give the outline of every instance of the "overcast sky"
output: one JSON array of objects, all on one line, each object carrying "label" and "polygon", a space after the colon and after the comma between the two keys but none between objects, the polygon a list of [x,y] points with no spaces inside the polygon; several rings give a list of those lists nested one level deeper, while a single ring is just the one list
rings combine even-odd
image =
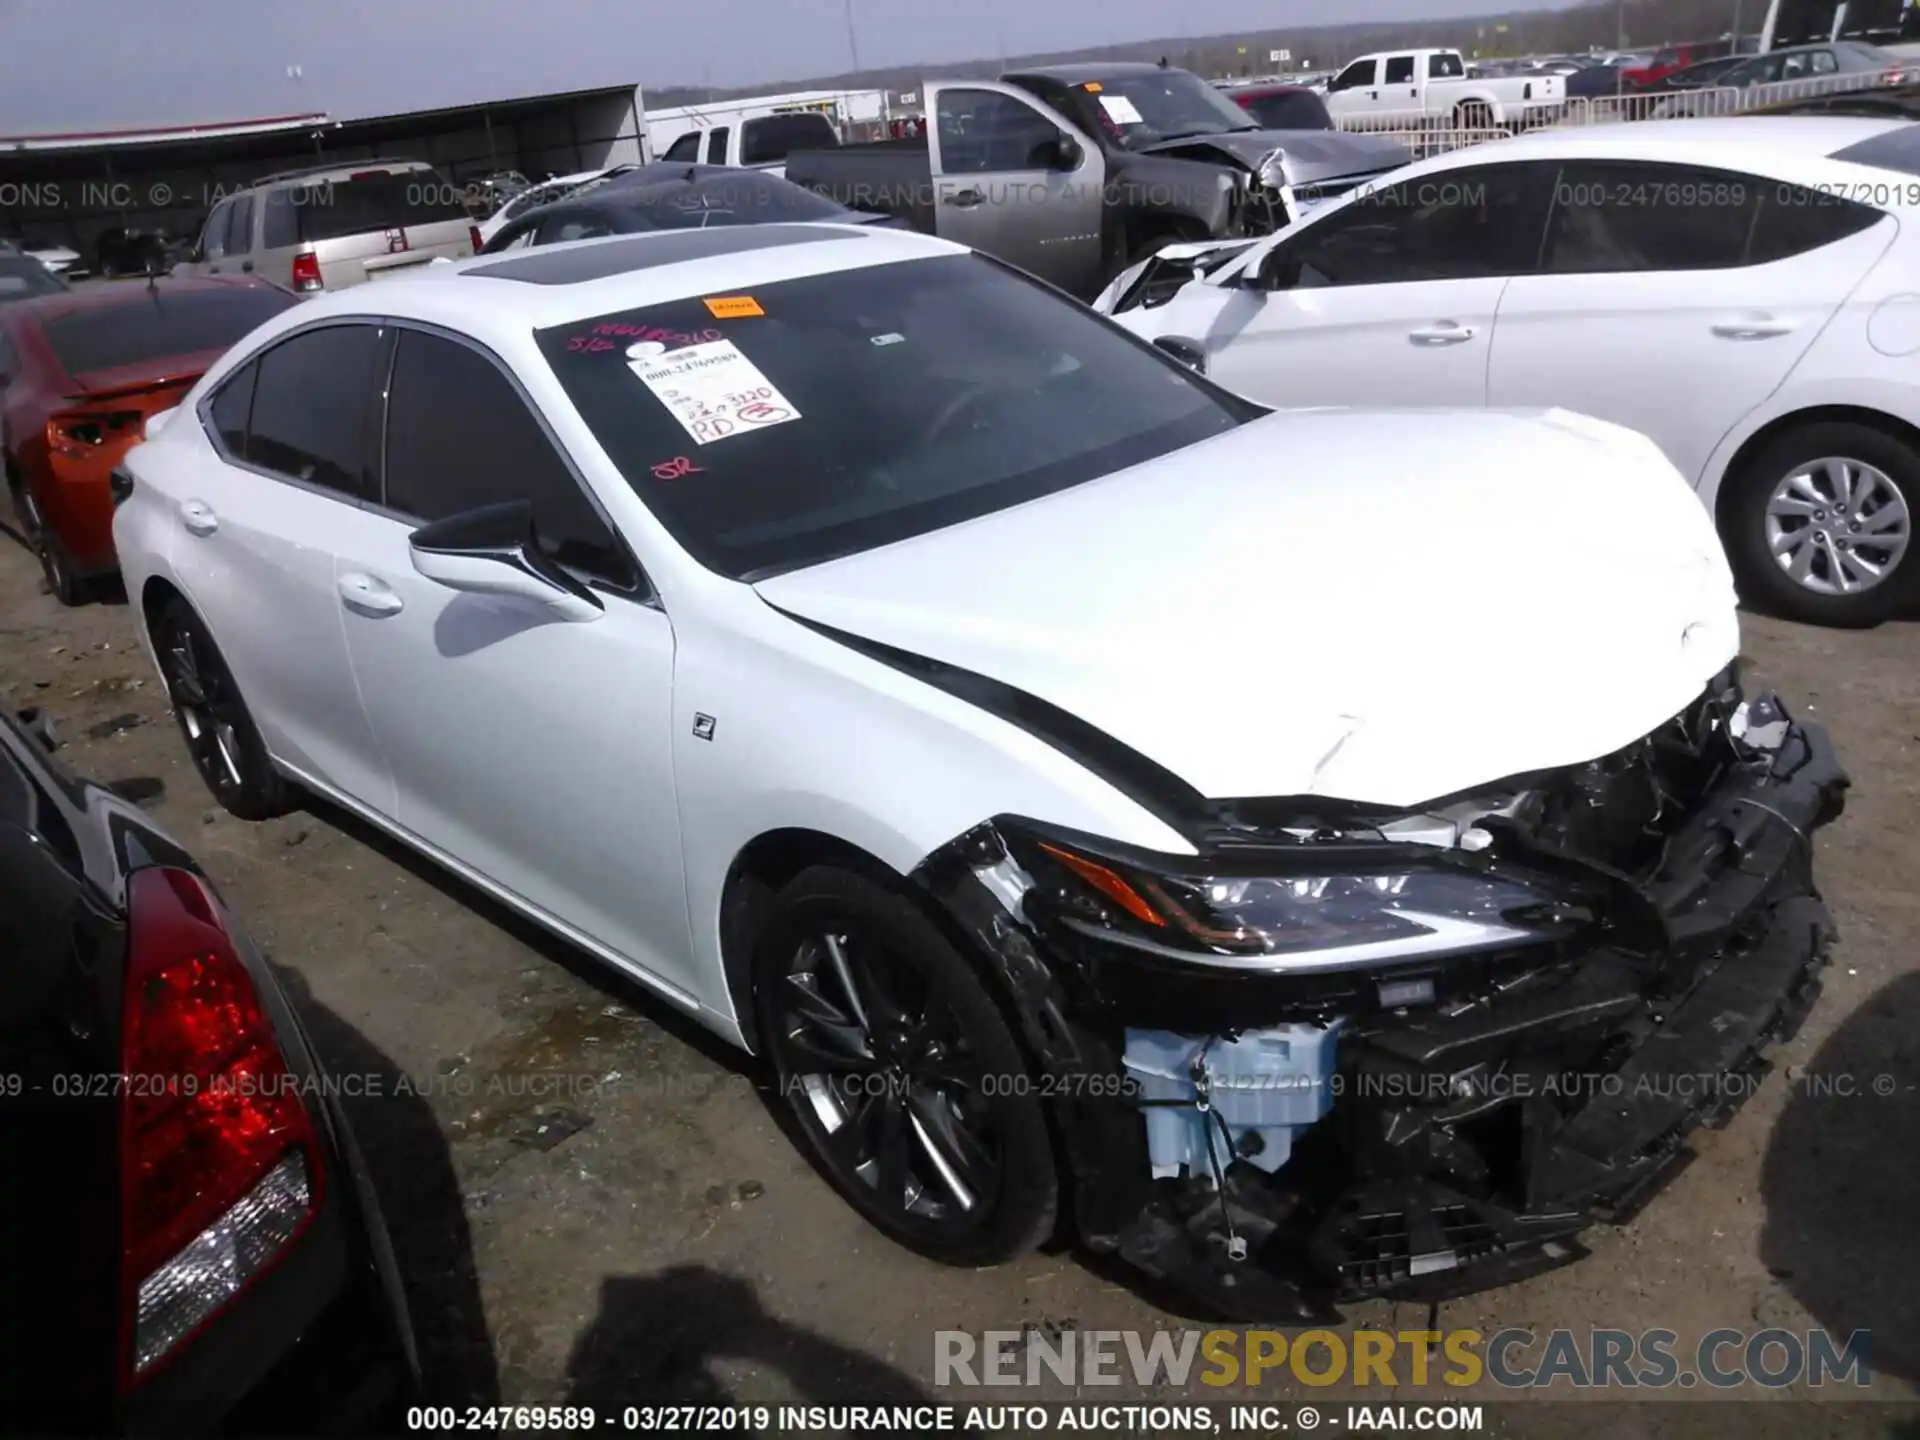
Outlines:
[{"label": "overcast sky", "polygon": [[[0,0],[0,134],[91,130],[323,111],[347,118],[635,81],[648,85],[751,85],[851,69],[843,0],[290,0]],[[1199,36],[1247,28],[1487,13],[1496,0],[851,0],[861,66],[899,65],[1068,48],[1175,34]]]}]

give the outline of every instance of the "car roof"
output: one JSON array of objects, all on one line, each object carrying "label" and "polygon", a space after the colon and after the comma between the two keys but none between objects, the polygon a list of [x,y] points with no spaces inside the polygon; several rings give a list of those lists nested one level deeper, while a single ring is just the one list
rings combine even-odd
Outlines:
[{"label": "car roof", "polygon": [[[1540,131],[1497,141],[1499,156],[1516,160],[1599,154],[1620,157],[1650,156],[1678,160],[1676,152],[1692,151],[1701,160],[1762,146],[1773,154],[1824,160],[1849,147],[1904,128],[1912,122],[1874,117],[1834,116],[1728,116],[1638,121],[1630,124],[1599,124]],[[1476,164],[1488,157],[1481,146],[1449,152],[1445,160]]]},{"label": "car roof", "polygon": [[270,324],[287,329],[328,315],[409,318],[438,324],[481,338],[523,338],[528,331],[702,295],[751,294],[752,288],[810,276],[967,252],[965,247],[910,231],[810,222],[659,231],[588,239],[420,267],[420,273],[313,297]]},{"label": "car roof", "polygon": [[[1134,61],[1130,62],[1083,62],[1023,68],[1004,77],[1010,81],[1020,77],[1036,77],[1057,80],[1071,85],[1090,80],[1160,73],[1164,68],[1154,63]],[[1170,70],[1178,67],[1163,67]]]}]

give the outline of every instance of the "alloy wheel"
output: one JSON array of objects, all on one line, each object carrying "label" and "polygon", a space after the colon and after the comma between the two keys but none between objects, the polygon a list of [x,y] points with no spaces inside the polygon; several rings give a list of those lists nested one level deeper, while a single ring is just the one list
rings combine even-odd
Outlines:
[{"label": "alloy wheel", "polygon": [[991,1210],[1000,1184],[1002,1148],[993,1123],[993,1107],[976,1054],[954,1009],[909,965],[890,962],[882,946],[854,924],[828,924],[800,939],[780,980],[776,1004],[783,1075],[798,1092],[801,1114],[826,1160],[843,1176],[867,1188],[878,1203],[910,1226],[960,1230]]},{"label": "alloy wheel", "polygon": [[1821,595],[1852,595],[1871,590],[1891,576],[1903,559],[1912,535],[1908,505],[1897,483],[1885,471],[1860,460],[1826,456],[1800,464],[1774,486],[1765,512],[1765,538],[1769,553],[1786,576],[1805,589]]},{"label": "alloy wheel", "polygon": [[180,623],[171,628],[165,652],[165,669],[171,698],[195,765],[216,793],[236,792],[245,784],[238,728],[245,714],[218,664],[209,657],[205,643],[190,624]]}]

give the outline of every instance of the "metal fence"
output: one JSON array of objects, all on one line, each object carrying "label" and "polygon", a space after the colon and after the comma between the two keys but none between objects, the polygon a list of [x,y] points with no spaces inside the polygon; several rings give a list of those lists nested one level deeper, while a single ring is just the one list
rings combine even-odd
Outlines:
[{"label": "metal fence", "polygon": [[1879,72],[1819,76],[1740,88],[1713,87],[1695,90],[1624,94],[1594,98],[1575,98],[1545,114],[1536,110],[1523,125],[1496,127],[1460,127],[1453,114],[1429,115],[1419,112],[1379,112],[1341,117],[1336,122],[1341,130],[1387,135],[1404,141],[1418,160],[1530,130],[1556,129],[1657,119],[1728,116],[1787,102],[1875,90],[1920,79],[1920,65],[1906,65]]}]

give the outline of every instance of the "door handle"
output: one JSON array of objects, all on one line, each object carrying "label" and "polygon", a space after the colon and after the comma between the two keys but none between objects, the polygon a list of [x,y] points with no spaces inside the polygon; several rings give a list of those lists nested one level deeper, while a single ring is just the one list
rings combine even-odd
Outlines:
[{"label": "door handle", "polygon": [[1426,347],[1438,347],[1455,345],[1472,340],[1477,332],[1473,327],[1461,326],[1451,321],[1441,321],[1427,326],[1418,327],[1408,333],[1410,341],[1416,345]]},{"label": "door handle", "polygon": [[1735,340],[1757,340],[1783,337],[1797,328],[1793,323],[1762,315],[1755,316],[1715,323],[1711,328],[1713,334],[1720,338]]},{"label": "door handle", "polygon": [[947,204],[955,208],[973,208],[985,203],[985,196],[978,190],[969,189],[954,193],[947,197]]},{"label": "door handle", "polygon": [[217,515],[206,502],[196,499],[190,499],[180,504],[179,511],[183,525],[191,533],[197,536],[210,536],[218,529]]},{"label": "door handle", "polygon": [[390,587],[375,577],[361,572],[349,572],[338,576],[337,587],[343,602],[348,608],[373,617],[381,617],[397,613],[405,606],[402,597]]}]

